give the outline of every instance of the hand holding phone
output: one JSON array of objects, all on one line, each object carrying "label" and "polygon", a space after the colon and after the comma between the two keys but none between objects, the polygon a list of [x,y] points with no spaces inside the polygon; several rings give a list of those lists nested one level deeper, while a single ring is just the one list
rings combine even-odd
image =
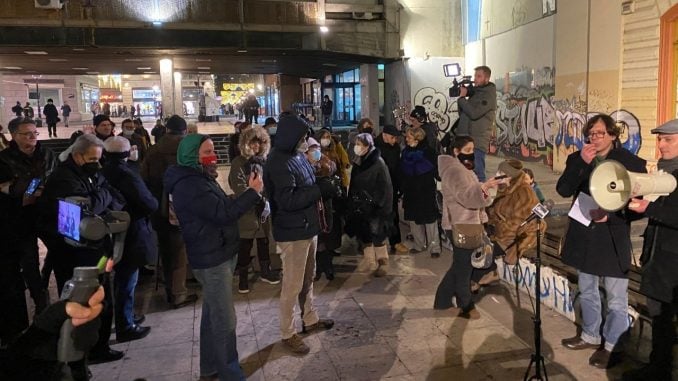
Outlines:
[{"label": "hand holding phone", "polygon": [[25,195],[31,197],[29,196],[33,196],[38,187],[41,182],[40,178],[33,178],[29,184],[25,192]]}]

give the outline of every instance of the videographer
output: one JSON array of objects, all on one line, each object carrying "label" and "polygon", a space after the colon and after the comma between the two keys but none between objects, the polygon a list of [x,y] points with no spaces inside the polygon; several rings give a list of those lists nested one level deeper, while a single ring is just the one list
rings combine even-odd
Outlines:
[{"label": "videographer", "polygon": [[458,136],[468,136],[472,137],[475,143],[474,153],[475,157],[474,162],[474,171],[482,183],[486,180],[485,169],[485,156],[489,146],[489,140],[495,120],[495,115],[497,106],[496,99],[496,88],[494,83],[490,82],[491,74],[490,68],[486,66],[479,66],[475,68],[474,79],[474,84],[471,91],[466,87],[462,86],[460,89],[460,95],[457,101],[459,112],[459,122],[456,134]]},{"label": "videographer", "polygon": [[[98,290],[91,296],[86,307],[76,302],[64,301],[59,301],[51,305],[36,318],[30,328],[25,332],[8,348],[0,353],[0,379],[9,381],[18,380],[34,380],[55,381],[63,379],[62,364],[57,361],[57,345],[62,325],[69,317],[74,327],[71,335],[76,349],[86,352],[97,339],[97,332],[100,322],[98,318],[103,309],[104,290],[100,286]],[[77,381],[90,379],[86,368],[80,367],[81,372],[71,371],[71,378]]]},{"label": "videographer", "polygon": [[[121,210],[125,202],[123,196],[111,186],[99,172],[101,167],[99,163],[103,149],[103,142],[93,134],[85,134],[77,138],[66,161],[56,168],[48,178],[42,196],[39,200],[38,234],[48,249],[56,280],[58,292],[61,292],[66,281],[72,277],[74,268],[78,266],[96,266],[101,257],[110,251],[110,246],[105,241],[93,243],[94,246],[76,247],[68,245],[58,231],[57,225],[58,215],[58,200],[74,196],[84,197],[89,200],[89,212],[100,216],[108,210]],[[99,335],[99,341],[90,354],[90,363],[114,361],[123,358],[122,352],[112,350],[108,343],[112,322],[112,298],[110,292],[106,292],[106,301],[102,319],[102,325]],[[107,288],[107,277],[104,277],[103,286]]]}]

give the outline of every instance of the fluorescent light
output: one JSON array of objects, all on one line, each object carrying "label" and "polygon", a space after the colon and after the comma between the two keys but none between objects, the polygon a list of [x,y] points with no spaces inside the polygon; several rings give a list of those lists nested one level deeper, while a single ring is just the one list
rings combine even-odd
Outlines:
[{"label": "fluorescent light", "polygon": [[194,60],[197,62],[211,62],[211,59],[207,59],[197,58]]},{"label": "fluorescent light", "polygon": [[241,49],[236,51],[239,53],[247,53],[247,50],[245,49]]},{"label": "fluorescent light", "polygon": [[144,74],[154,74],[157,72],[153,71],[145,71]]},{"label": "fluorescent light", "polygon": [[71,50],[76,51],[83,51],[86,49],[82,48],[74,48]]},{"label": "fluorescent light", "polygon": [[24,51],[24,53],[31,55],[47,55],[48,53],[44,51]]},{"label": "fluorescent light", "polygon": [[200,66],[198,67],[197,68],[197,69],[202,70],[208,70],[211,68],[208,66]]},{"label": "fluorescent light", "polygon": [[124,61],[129,62],[140,62],[143,60],[136,58],[127,58],[129,59],[125,59]]},{"label": "fluorescent light", "polygon": [[137,67],[138,70],[151,70],[151,67]]},{"label": "fluorescent light", "polygon": [[319,29],[321,33],[327,33],[329,32],[329,28],[326,26],[320,26]]},{"label": "fluorescent light", "polygon": [[88,71],[85,73],[92,75],[98,74],[101,72],[95,71]]},{"label": "fluorescent light", "polygon": [[23,67],[11,66],[6,66],[1,68],[4,68],[2,69],[15,70],[21,70],[22,68]]},{"label": "fluorescent light", "polygon": [[199,74],[210,74],[210,72],[208,72],[200,71]]},{"label": "fluorescent light", "polygon": [[157,27],[158,27],[162,26],[162,22],[160,21],[153,21],[152,24]]},{"label": "fluorescent light", "polygon": [[52,58],[48,59],[48,61],[55,62],[64,62],[68,61],[67,59],[59,58]]},{"label": "fluorescent light", "polygon": [[90,68],[86,67],[74,67],[71,69],[76,70],[87,70]]}]

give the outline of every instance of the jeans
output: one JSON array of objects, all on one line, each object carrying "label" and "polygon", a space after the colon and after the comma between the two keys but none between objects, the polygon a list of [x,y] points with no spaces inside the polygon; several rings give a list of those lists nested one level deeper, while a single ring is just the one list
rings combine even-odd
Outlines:
[{"label": "jeans", "polygon": [[319,319],[317,312],[313,305],[313,278],[315,271],[315,254],[317,246],[317,236],[310,239],[286,242],[277,242],[282,251],[281,257],[283,270],[282,286],[280,300],[280,327],[282,339],[287,339],[296,334],[294,323],[295,307],[298,301],[300,306],[303,323],[307,326],[317,323]]},{"label": "jeans", "polygon": [[605,349],[609,351],[613,350],[622,334],[628,329],[628,279],[609,277],[601,277],[579,271],[578,276],[579,296],[582,313],[582,340],[592,344],[600,344],[601,338],[599,333],[602,320],[602,310],[599,289],[599,280],[602,279],[607,298],[607,315],[603,329],[603,337],[605,341]]},{"label": "jeans", "polygon": [[486,182],[485,165],[485,159],[486,153],[480,149],[474,148],[474,154],[475,158],[474,163],[474,172],[477,176],[480,182]]},{"label": "jeans", "polygon": [[453,259],[450,267],[444,276],[437,289],[434,301],[434,309],[445,309],[453,307],[452,298],[456,296],[456,303],[458,307],[465,311],[470,310],[473,306],[470,287],[471,276],[473,269],[471,262],[471,254],[474,250],[468,249],[464,249],[453,246]]},{"label": "jeans", "polygon": [[193,273],[202,286],[203,296],[202,315],[200,329],[200,376],[207,376],[218,375],[219,381],[246,380],[239,364],[236,340],[236,313],[234,307],[232,293],[233,271],[237,260],[235,256],[225,262],[214,267],[203,269],[193,269]]},{"label": "jeans", "polygon": [[63,115],[63,119],[65,126],[65,127],[69,127],[69,116],[65,115]]},{"label": "jeans", "polygon": [[134,325],[134,293],[138,278],[138,267],[134,267],[122,265],[118,265],[115,269],[114,285],[115,301],[115,324],[117,333],[121,333],[130,328]]}]

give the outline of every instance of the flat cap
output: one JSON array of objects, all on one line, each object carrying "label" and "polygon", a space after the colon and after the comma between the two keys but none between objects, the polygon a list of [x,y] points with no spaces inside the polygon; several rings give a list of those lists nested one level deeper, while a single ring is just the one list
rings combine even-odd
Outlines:
[{"label": "flat cap", "polygon": [[396,129],[396,127],[392,125],[385,125],[383,128],[382,132],[394,136],[401,136],[402,134],[402,132],[400,130]]},{"label": "flat cap", "polygon": [[651,130],[652,135],[653,134],[678,134],[678,119],[673,119],[663,124],[656,128]]}]

